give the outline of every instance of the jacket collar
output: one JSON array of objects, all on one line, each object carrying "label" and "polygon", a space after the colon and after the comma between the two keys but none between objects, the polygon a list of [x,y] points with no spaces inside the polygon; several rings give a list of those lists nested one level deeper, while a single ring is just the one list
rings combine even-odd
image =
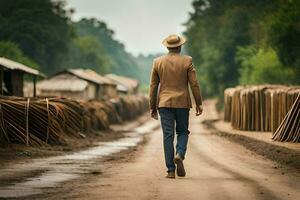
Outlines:
[{"label": "jacket collar", "polygon": [[181,53],[177,52],[168,52],[168,55],[179,55]]}]

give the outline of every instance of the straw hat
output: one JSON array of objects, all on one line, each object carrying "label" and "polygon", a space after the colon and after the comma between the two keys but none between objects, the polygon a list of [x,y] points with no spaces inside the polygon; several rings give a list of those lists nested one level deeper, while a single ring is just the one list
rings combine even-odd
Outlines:
[{"label": "straw hat", "polygon": [[162,44],[167,47],[169,48],[173,48],[178,47],[182,45],[186,42],[186,39],[184,37],[173,34],[171,35],[170,35],[166,38],[163,40]]}]

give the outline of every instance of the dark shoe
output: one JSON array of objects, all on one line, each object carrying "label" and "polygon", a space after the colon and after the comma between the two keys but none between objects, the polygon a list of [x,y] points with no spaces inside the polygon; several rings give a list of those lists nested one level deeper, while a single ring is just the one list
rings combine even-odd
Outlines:
[{"label": "dark shoe", "polygon": [[173,171],[170,172],[169,171],[167,175],[166,178],[175,179],[175,172]]},{"label": "dark shoe", "polygon": [[178,176],[180,177],[184,177],[186,174],[183,163],[183,159],[177,154],[174,159],[174,161],[177,166],[176,171]]}]

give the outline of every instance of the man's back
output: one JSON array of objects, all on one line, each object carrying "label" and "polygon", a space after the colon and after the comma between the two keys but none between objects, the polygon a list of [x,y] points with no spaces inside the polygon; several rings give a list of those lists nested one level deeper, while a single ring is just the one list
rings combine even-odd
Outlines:
[{"label": "man's back", "polygon": [[[189,93],[188,87],[188,83],[190,83],[193,94],[195,98],[197,104],[202,104],[201,99],[200,92],[198,84],[196,77],[196,73],[192,63],[192,58],[189,56],[180,55],[179,53],[169,53],[169,54],[156,58],[153,63],[152,75],[150,89],[150,97],[154,98],[150,100],[151,108],[158,107],[181,108],[191,108],[191,99]],[[160,83],[160,87],[158,93],[158,99],[154,99],[156,95],[158,83]]]}]

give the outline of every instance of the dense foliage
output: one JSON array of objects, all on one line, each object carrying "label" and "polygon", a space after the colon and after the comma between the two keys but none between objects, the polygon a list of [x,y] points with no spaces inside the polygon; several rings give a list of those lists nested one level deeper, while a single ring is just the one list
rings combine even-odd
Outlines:
[{"label": "dense foliage", "polygon": [[0,43],[0,56],[12,59],[13,60],[24,64],[32,67],[37,69],[40,67],[35,62],[23,54],[23,52],[22,52],[17,44],[7,41],[3,41],[1,42]]},{"label": "dense foliage", "polygon": [[65,3],[61,1],[39,0],[13,0],[15,1],[0,0],[0,41],[10,41],[16,43],[24,53],[24,54],[38,63],[42,71],[49,73],[57,70],[62,66],[64,58],[68,51],[68,45],[71,39],[72,31],[68,25],[69,21],[68,12],[63,9]]},{"label": "dense foliage", "polygon": [[102,45],[98,42],[96,38],[91,36],[84,36],[80,37],[75,37],[69,45],[69,52],[65,66],[67,68],[89,68],[99,72],[100,73],[105,73],[109,72],[109,59]]},{"label": "dense foliage", "polygon": [[52,0],[16,0],[10,1],[4,0],[0,0],[0,56],[4,56],[16,60],[33,67],[39,66],[40,70],[48,75],[67,68],[90,68],[101,73],[113,73],[135,77],[142,81],[141,75],[142,68],[139,68],[134,57],[125,50],[124,45],[115,39],[113,30],[109,29],[105,23],[96,19],[83,19],[78,22],[73,22],[70,17],[74,11],[72,9],[68,10],[65,7],[66,2],[63,0],[50,1]]},{"label": "dense foliage", "polygon": [[208,96],[219,95],[223,93],[224,88],[240,84],[274,83],[295,84],[300,83],[300,13],[300,2],[295,0],[250,0],[246,1],[240,0],[193,0],[193,6],[194,10],[191,14],[189,20],[186,24],[187,30],[185,34],[188,38],[187,50],[193,57],[199,73],[199,77],[202,84],[203,93]]},{"label": "dense foliage", "polygon": [[106,66],[108,71],[118,74],[130,76],[137,77],[139,76],[140,72],[133,56],[126,51],[124,45],[118,41],[113,38],[114,34],[114,31],[108,28],[105,22],[103,22],[94,18],[88,19],[85,18],[73,24],[76,31],[77,31],[78,37],[86,37],[86,36],[94,38],[96,43],[100,45],[103,49],[103,53],[97,55],[105,55],[107,60]]}]

